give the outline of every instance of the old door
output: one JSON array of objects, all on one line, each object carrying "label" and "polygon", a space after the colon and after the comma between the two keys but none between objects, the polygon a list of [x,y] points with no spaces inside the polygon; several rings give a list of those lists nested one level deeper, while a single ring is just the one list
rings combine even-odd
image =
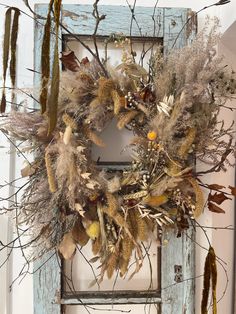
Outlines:
[{"label": "old door", "polygon": [[[194,277],[194,244],[190,239],[193,235],[193,230],[189,230],[187,235],[177,239],[174,233],[165,234],[162,239],[168,239],[168,244],[157,250],[156,259],[156,275],[158,283],[151,291],[141,291],[132,287],[127,288],[124,281],[122,290],[107,291],[78,291],[72,294],[65,289],[63,280],[65,270],[54,251],[35,265],[35,269],[40,268],[34,275],[34,314],[61,314],[66,308],[66,313],[75,313],[98,312],[92,308],[100,308],[103,314],[108,308],[110,313],[122,309],[129,310],[133,313],[145,313],[146,309],[143,304],[149,303],[155,305],[150,313],[174,314],[183,313],[190,314],[194,313],[194,281],[189,279]],[[165,55],[171,48],[178,48],[186,45],[194,34],[191,27],[183,27],[192,11],[185,9],[181,9],[141,7],[135,7],[135,18],[132,29],[132,35],[130,31],[131,11],[129,7],[108,5],[99,7],[99,11],[107,16],[100,24],[97,34],[100,38],[108,37],[112,34],[122,33],[126,37],[131,36],[141,42],[148,39],[150,43],[153,39],[163,43]],[[92,15],[93,5],[81,5],[63,5],[61,21],[72,33],[88,39],[93,34],[95,22]],[[40,49],[42,42],[42,33],[43,29],[42,22],[35,24],[35,70],[40,72]],[[41,16],[47,16],[48,5],[40,4],[35,7],[36,12]],[[62,40],[61,51],[64,47],[68,34],[62,27],[60,36]],[[35,75],[35,83],[38,87],[39,76]],[[129,304],[128,307],[121,304]],[[82,304],[88,306],[86,309]]]}]

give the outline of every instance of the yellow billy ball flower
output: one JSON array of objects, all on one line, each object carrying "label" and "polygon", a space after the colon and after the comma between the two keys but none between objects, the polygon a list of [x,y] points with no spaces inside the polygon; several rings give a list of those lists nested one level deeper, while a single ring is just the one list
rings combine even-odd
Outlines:
[{"label": "yellow billy ball flower", "polygon": [[156,140],[157,136],[157,133],[154,131],[149,131],[147,135],[147,138],[151,141],[152,141]]},{"label": "yellow billy ball flower", "polygon": [[94,240],[99,237],[100,231],[100,223],[97,221],[92,222],[86,229],[86,232],[91,239]]}]

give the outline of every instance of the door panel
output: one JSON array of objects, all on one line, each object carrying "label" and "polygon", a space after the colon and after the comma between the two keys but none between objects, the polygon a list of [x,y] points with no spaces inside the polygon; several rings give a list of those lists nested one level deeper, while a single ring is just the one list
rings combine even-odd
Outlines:
[{"label": "door panel", "polygon": [[[194,277],[194,247],[193,243],[190,239],[193,235],[193,230],[189,230],[188,235],[181,238],[176,238],[175,234],[170,231],[163,235],[163,239],[168,240],[168,245],[162,247],[161,258],[161,269],[158,270],[161,274],[160,284],[162,288],[160,294],[156,294],[152,297],[155,303],[161,303],[161,313],[170,314],[182,313],[190,314],[194,313],[194,284],[193,280],[186,280]],[[191,12],[187,9],[175,9],[165,8],[157,9],[153,20],[153,8],[137,7],[134,12],[142,32],[134,25],[132,32],[132,36],[137,36],[153,37],[163,42],[164,50],[165,54],[174,47],[177,48],[184,46],[194,36],[196,29],[193,23],[185,30],[179,33]],[[62,284],[61,277],[61,266],[57,256],[53,254],[48,263],[45,263],[50,256],[46,257],[35,265],[35,270],[40,266],[40,271],[36,272],[34,276],[34,314],[61,314],[61,304],[79,304],[85,300],[87,302],[86,296],[79,297],[68,296],[61,291]],[[63,5],[62,23],[68,27],[72,33],[87,36],[91,35],[94,30],[94,21],[91,14],[93,9],[92,5]],[[108,36],[114,32],[122,32],[124,36],[129,36],[130,32],[130,11],[127,7],[109,6],[99,6],[99,10],[102,14],[106,14],[106,19],[101,22],[97,35]],[[79,289],[85,289],[89,281],[88,275],[92,270],[81,269],[81,256],[74,262],[78,271],[75,272],[75,281]],[[42,25],[36,23],[35,30],[35,70],[40,72],[40,49],[42,42]],[[134,277],[132,281],[128,282],[126,288],[123,279],[116,287],[116,289],[121,288],[130,289],[144,289],[139,287]],[[67,313],[73,314],[87,312],[85,308],[77,305],[71,306],[67,305]],[[144,309],[144,305],[125,305],[125,308],[133,309],[133,313],[144,313]],[[46,16],[47,12],[47,5],[36,5],[36,11],[39,15]],[[153,267],[156,271],[153,276],[158,278],[158,271],[156,255],[156,243],[154,242],[152,257],[156,262]],[[140,280],[146,289],[147,283],[143,282],[144,275],[148,278],[146,273],[148,266],[143,271],[143,276]],[[111,62],[114,62],[117,51],[113,46]],[[35,85],[39,87],[39,75],[35,75]],[[135,300],[129,299],[128,302],[137,303],[138,297]],[[150,313],[157,313],[157,308],[152,306],[153,310]],[[102,152],[94,152],[95,159]],[[154,20],[156,24],[156,32],[153,32]],[[107,305],[101,305],[102,309],[107,309]],[[108,150],[106,159],[110,158]],[[66,34],[61,31],[62,36]],[[71,45],[78,45],[75,42]],[[146,305],[145,310],[150,306]],[[108,306],[111,310],[112,305]],[[53,39],[51,44],[53,48]],[[79,49],[79,53],[83,53]],[[155,288],[159,288],[156,284]]]}]

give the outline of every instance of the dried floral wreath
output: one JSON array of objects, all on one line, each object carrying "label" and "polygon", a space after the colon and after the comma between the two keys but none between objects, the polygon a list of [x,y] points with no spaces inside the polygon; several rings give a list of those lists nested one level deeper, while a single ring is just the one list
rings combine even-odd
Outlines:
[{"label": "dried floral wreath", "polygon": [[[232,195],[236,196],[236,188],[230,187],[226,194],[224,186],[217,184],[206,185],[201,180],[201,176],[206,173],[226,171],[226,166],[233,166],[230,155],[235,156],[235,145],[233,137],[233,124],[226,128],[223,121],[218,121],[218,114],[221,107],[225,107],[226,101],[232,99],[236,89],[235,74],[222,64],[223,59],[217,56],[215,47],[219,38],[215,26],[207,36],[203,30],[191,45],[171,53],[165,58],[159,49],[151,58],[149,72],[135,62],[128,40],[120,36],[116,38],[116,42],[123,50],[121,64],[115,68],[105,66],[105,73],[96,60],[90,61],[86,58],[79,65],[73,52],[63,54],[61,59],[67,71],[61,75],[55,127],[50,126],[51,108],[45,105],[43,116],[38,110],[30,111],[11,111],[7,116],[2,130],[16,140],[25,141],[29,144],[28,150],[34,153],[35,160],[22,169],[22,176],[30,178],[24,190],[19,208],[19,223],[26,223],[33,238],[35,247],[34,258],[41,256],[53,248],[57,249],[66,260],[73,257],[77,244],[84,246],[91,240],[93,254],[99,257],[101,264],[101,281],[106,274],[110,279],[114,272],[119,270],[121,276],[125,276],[134,250],[137,266],[135,272],[139,270],[142,265],[143,256],[140,243],[152,237],[156,229],[173,228],[179,237],[202,213],[206,204],[209,210],[218,213],[225,213],[220,205]],[[106,146],[98,134],[115,118],[119,130],[126,128],[135,134],[131,144],[133,151],[133,160],[131,165],[122,170],[114,172],[99,169],[91,157],[91,145]],[[194,166],[196,158],[208,166],[207,170],[198,172]],[[215,257],[213,248],[209,249],[208,261],[212,266]],[[41,105],[44,101],[47,85],[44,80],[41,93]],[[204,196],[203,187],[210,190],[207,201]]]}]

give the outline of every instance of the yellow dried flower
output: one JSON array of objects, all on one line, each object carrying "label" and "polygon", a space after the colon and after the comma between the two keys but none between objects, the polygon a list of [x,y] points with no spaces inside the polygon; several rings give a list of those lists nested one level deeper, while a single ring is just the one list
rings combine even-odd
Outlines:
[{"label": "yellow dried flower", "polygon": [[166,203],[168,200],[168,196],[165,194],[163,194],[159,196],[151,196],[149,195],[148,197],[144,199],[144,203],[152,207],[157,207],[161,205]]},{"label": "yellow dried flower", "polygon": [[99,237],[100,231],[100,223],[97,221],[92,222],[86,229],[86,232],[91,239],[94,240]]},{"label": "yellow dried flower", "polygon": [[157,137],[157,133],[154,131],[149,131],[147,135],[147,138],[151,141],[155,141]]}]

